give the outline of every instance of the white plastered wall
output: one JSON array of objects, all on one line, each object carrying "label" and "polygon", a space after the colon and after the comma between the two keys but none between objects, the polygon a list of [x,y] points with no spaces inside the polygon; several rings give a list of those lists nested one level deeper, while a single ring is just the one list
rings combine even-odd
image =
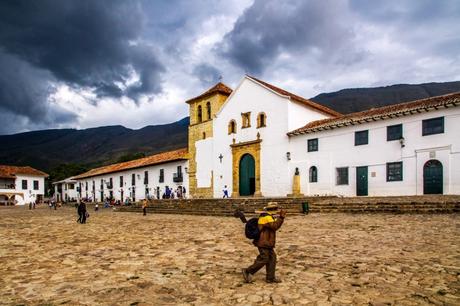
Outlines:
[{"label": "white plastered wall", "polygon": [[[188,176],[185,169],[188,168],[188,161],[183,160],[134,169],[121,171],[78,180],[82,187],[81,192],[82,198],[90,197],[92,201],[101,202],[100,192],[101,179],[108,183],[111,177],[113,181],[113,197],[117,200],[121,200],[121,195],[123,190],[123,200],[127,197],[132,198],[134,191],[136,202],[146,198],[146,189],[148,189],[148,195],[156,198],[157,194],[155,189],[159,188],[161,197],[165,190],[166,185],[174,190],[179,186],[186,187],[186,195],[188,198],[189,186]],[[173,182],[173,174],[177,172],[177,166],[182,166],[183,182]],[[110,191],[104,184],[103,192],[104,198],[109,196]],[[160,169],[164,169],[164,181],[159,183]],[[144,174],[148,170],[148,184],[144,185]],[[95,199],[92,195],[92,182],[95,181]],[[132,174],[135,174],[135,185],[132,187]],[[120,176],[123,176],[123,186],[120,186]],[[88,190],[86,190],[86,182],[88,182]]]},{"label": "white plastered wall", "polygon": [[[34,202],[37,198],[38,195],[44,195],[45,183],[45,178],[39,176],[25,175],[17,174],[16,177],[15,188],[15,192],[21,193],[23,194],[22,198],[20,195],[15,196],[18,205],[22,205]],[[38,181],[39,185],[38,190],[34,190],[33,185],[33,181]],[[23,179],[27,181],[27,189],[22,189],[22,183]]]},{"label": "white plastered wall", "polygon": [[[436,159],[442,162],[444,179],[444,194],[460,194],[460,107],[442,109],[425,113],[385,120],[296,136],[292,136],[290,140],[292,160],[290,166],[292,170],[299,166],[301,177],[301,188],[303,193],[309,195],[333,195],[356,196],[356,166],[368,166],[368,189],[369,195],[408,195],[423,194],[423,166],[429,159]],[[445,128],[443,134],[422,136],[422,120],[441,116],[445,118]],[[403,161],[403,181],[386,182],[386,163]],[[393,125],[403,123],[404,148],[398,140],[387,141],[387,126]],[[349,185],[336,185],[336,167],[349,167]],[[354,132],[369,129],[369,145],[354,146]],[[318,169],[318,183],[308,183],[308,169],[315,165]],[[307,140],[318,138],[319,152],[307,152]]]},{"label": "white plastered wall", "polygon": [[196,170],[197,188],[207,188],[211,187],[212,181],[211,183],[212,175],[212,170],[213,162],[212,164],[213,154],[213,138],[209,138],[200,140],[195,143],[196,153]]}]

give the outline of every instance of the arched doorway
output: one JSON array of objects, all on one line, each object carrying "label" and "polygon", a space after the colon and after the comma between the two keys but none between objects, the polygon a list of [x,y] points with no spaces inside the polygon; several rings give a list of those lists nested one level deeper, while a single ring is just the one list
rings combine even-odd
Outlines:
[{"label": "arched doorway", "polygon": [[423,186],[424,194],[443,194],[443,167],[441,162],[437,160],[430,160],[425,163],[423,170]]},{"label": "arched doorway", "polygon": [[240,160],[239,167],[239,192],[240,196],[249,196],[255,194],[255,161],[252,155],[248,154],[244,154]]}]

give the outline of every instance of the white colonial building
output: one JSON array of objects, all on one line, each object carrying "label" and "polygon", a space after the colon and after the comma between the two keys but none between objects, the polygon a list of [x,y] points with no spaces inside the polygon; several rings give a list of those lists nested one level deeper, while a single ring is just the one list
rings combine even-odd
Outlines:
[{"label": "white colonial building", "polygon": [[143,158],[93,169],[80,175],[73,177],[77,182],[77,191],[80,198],[95,202],[102,202],[107,199],[119,200],[123,202],[128,198],[131,201],[137,201],[148,198],[153,198],[157,199],[161,198],[167,193],[167,189],[174,192],[177,197],[177,191],[181,192],[182,197],[186,197],[188,190],[188,178],[186,174],[188,165],[187,154],[187,149],[180,149],[150,156]]},{"label": "white colonial building", "polygon": [[454,94],[369,110],[318,122],[312,122],[303,127],[288,134],[291,140],[291,172],[293,167],[300,169],[302,190],[305,194],[314,195],[328,194],[349,196],[382,195],[460,194],[460,107],[460,94]]},{"label": "white colonial building", "polygon": [[55,191],[54,193],[55,199],[58,202],[62,202],[77,201],[78,197],[77,187],[76,189],[77,181],[72,177],[56,182],[53,183]]},{"label": "white colonial building", "polygon": [[28,166],[23,167],[17,166],[0,165],[0,205],[22,205],[32,203],[36,201],[41,202],[43,201],[45,188],[45,178],[49,176],[43,172]]},{"label": "white colonial building", "polygon": [[460,93],[453,94],[393,105],[345,115],[252,77],[246,75],[233,91],[221,82],[202,94],[187,101],[190,109],[190,119],[188,149],[164,153],[125,163],[113,165],[92,170],[75,178],[79,183],[81,196],[99,201],[107,197],[118,199],[128,197],[137,200],[147,197],[161,197],[166,188],[184,187],[192,198],[221,197],[225,188],[232,197],[268,197],[330,195],[346,196],[389,195],[460,194]]},{"label": "white colonial building", "polygon": [[[267,197],[313,195],[337,195],[342,196],[448,194],[460,194],[460,97],[459,93],[400,104],[344,115],[250,76],[246,76],[233,92],[221,90],[222,84],[189,101],[191,118],[189,145],[190,155],[191,183],[196,182],[196,186],[190,185],[191,195],[220,197],[226,185],[233,197],[254,195]],[[210,94],[227,96],[223,103],[216,103]]]}]

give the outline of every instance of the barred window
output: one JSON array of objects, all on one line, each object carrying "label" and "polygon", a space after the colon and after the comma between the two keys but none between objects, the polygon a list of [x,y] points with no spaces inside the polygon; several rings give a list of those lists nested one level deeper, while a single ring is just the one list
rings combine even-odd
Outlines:
[{"label": "barred window", "polygon": [[336,184],[339,185],[347,185],[349,184],[348,175],[348,167],[343,167],[339,168],[336,168]]},{"label": "barred window", "polygon": [[394,181],[402,181],[403,179],[403,163],[401,162],[394,162],[390,163],[387,163],[387,182]]},{"label": "barred window", "polygon": [[437,118],[423,120],[422,124],[423,126],[422,136],[444,133],[444,117],[439,117]]},{"label": "barred window", "polygon": [[310,166],[309,173],[309,182],[312,183],[316,183],[318,180],[318,173],[317,168],[316,166],[312,166],[311,168]]},{"label": "barred window", "polygon": [[355,132],[355,146],[361,145],[365,145],[368,144],[368,130],[363,130],[365,131],[359,131]]},{"label": "barred window", "polygon": [[402,124],[396,124],[398,125],[387,126],[387,141],[398,140],[402,138],[403,137],[402,132]]},{"label": "barred window", "polygon": [[318,151],[318,138],[314,138],[316,139],[309,139],[308,142],[308,152],[311,152]]}]

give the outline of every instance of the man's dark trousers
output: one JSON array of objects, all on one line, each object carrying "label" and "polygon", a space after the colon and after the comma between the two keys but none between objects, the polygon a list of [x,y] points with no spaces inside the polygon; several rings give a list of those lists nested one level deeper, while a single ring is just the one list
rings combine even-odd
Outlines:
[{"label": "man's dark trousers", "polygon": [[247,272],[253,275],[254,274],[263,267],[266,266],[266,279],[271,280],[275,279],[276,260],[277,260],[276,254],[273,248],[264,248],[258,247],[259,253],[260,253],[257,257],[255,261],[251,266],[246,269]]}]

